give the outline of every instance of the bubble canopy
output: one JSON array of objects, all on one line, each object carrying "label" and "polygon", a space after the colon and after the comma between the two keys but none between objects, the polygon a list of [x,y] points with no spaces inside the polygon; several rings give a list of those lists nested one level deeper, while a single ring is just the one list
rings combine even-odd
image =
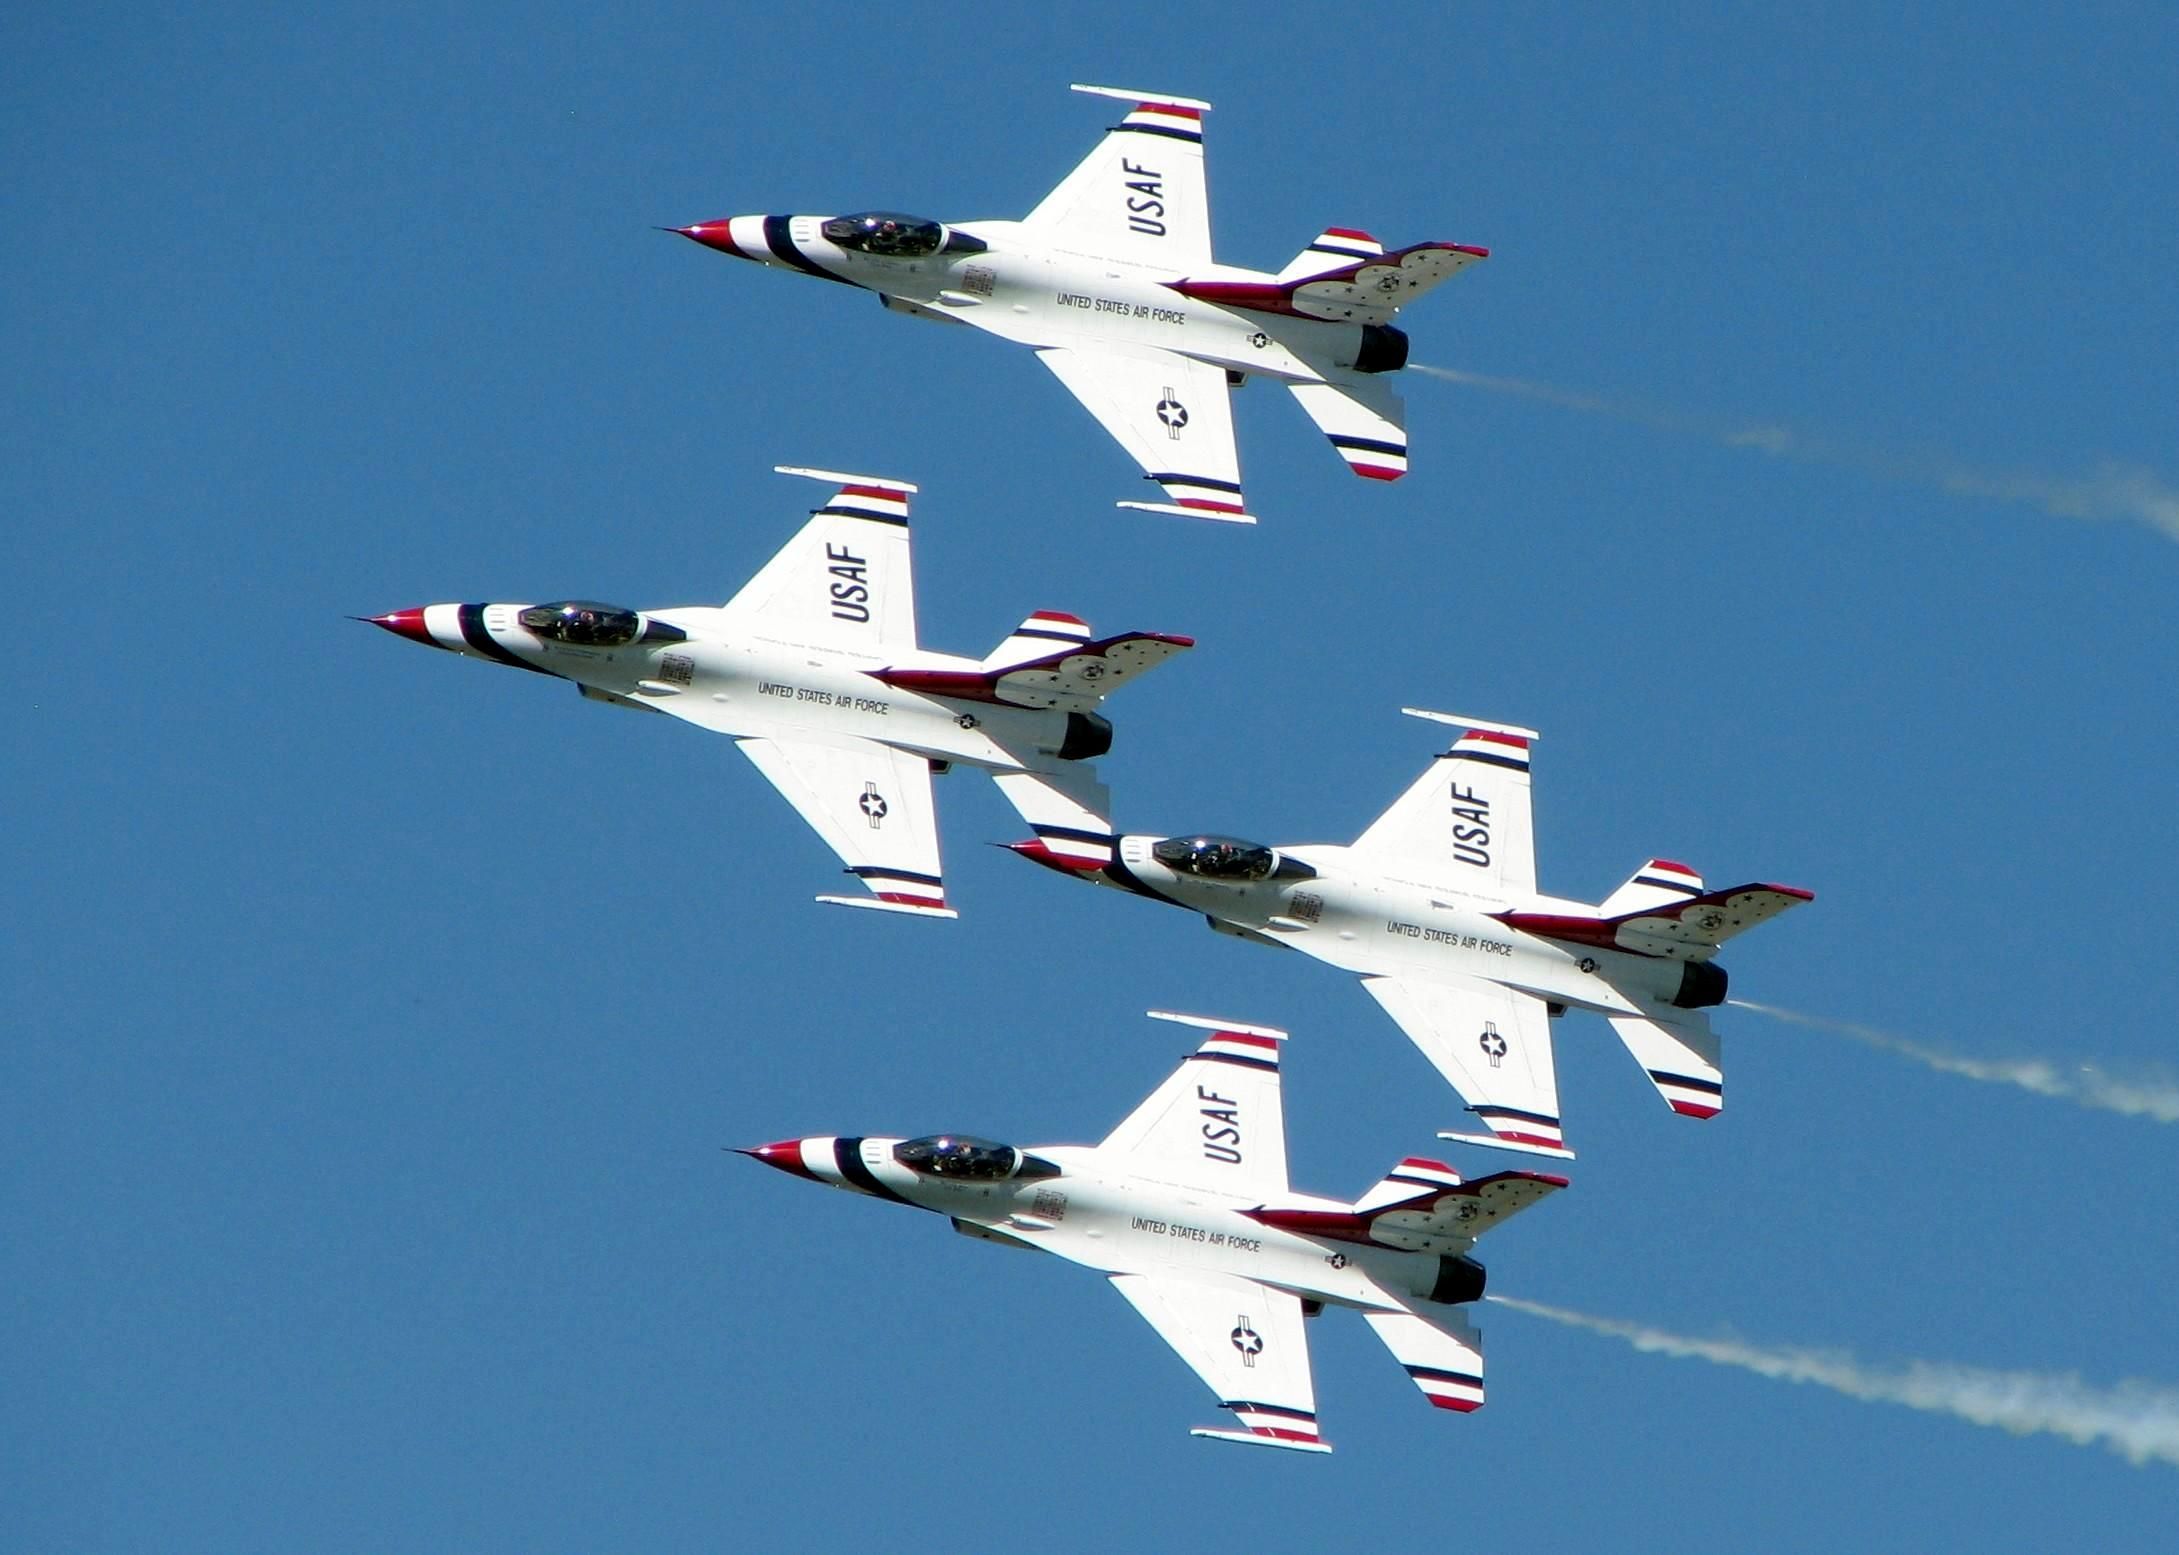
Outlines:
[{"label": "bubble canopy", "polygon": [[937,253],[946,243],[946,230],[941,222],[898,212],[869,211],[830,218],[823,223],[822,235],[838,247],[876,256],[910,258]]},{"label": "bubble canopy", "polygon": [[967,1134],[940,1134],[903,1141],[892,1149],[895,1162],[921,1175],[956,1182],[996,1182],[1012,1179],[1056,1176],[1060,1170],[1055,1165],[1005,1144]]}]

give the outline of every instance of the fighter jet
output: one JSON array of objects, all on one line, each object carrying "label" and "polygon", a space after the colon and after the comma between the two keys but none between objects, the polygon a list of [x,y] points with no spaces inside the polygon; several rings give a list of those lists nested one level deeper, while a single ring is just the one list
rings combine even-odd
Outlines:
[{"label": "fighter jet", "polygon": [[1258,375],[1285,385],[1357,475],[1390,482],[1408,469],[1403,402],[1384,377],[1407,365],[1408,339],[1392,322],[1400,308],[1489,251],[1444,241],[1388,251],[1364,231],[1328,228],[1275,274],[1220,265],[1212,260],[1202,148],[1203,101],[1077,83],[1073,90],[1130,103],[1130,110],[1084,161],[1023,219],[953,223],[876,209],[840,216],[744,215],[667,229],[728,255],[873,291],[887,308],[919,318],[965,323],[1030,347],[1165,492],[1167,502],[1121,501],[1121,508],[1253,524],[1243,498],[1229,400],[1229,390]]},{"label": "fighter jet", "polygon": [[1515,1170],[1468,1182],[1442,1162],[1409,1157],[1354,1203],[1294,1194],[1288,1186],[1277,1029],[1154,1011],[1152,1016],[1209,1031],[1209,1037],[1100,1144],[1019,1148],[960,1133],[915,1138],[818,1136],[778,1141],[741,1152],[793,1175],[945,1215],[962,1235],[1055,1255],[1100,1271],[1196,1372],[1244,1429],[1195,1428],[1196,1436],[1316,1452],[1332,1450],[1319,1435],[1304,1322],[1329,1304],[1357,1309],[1435,1407],[1468,1413],[1484,1403],[1481,1338],[1457,1308],[1482,1296],[1486,1270],[1468,1254],[1482,1232],[1567,1184],[1565,1178]]},{"label": "fighter jet", "polygon": [[1458,727],[1459,737],[1396,802],[1350,845],[1270,846],[1218,834],[1114,837],[1099,847],[1075,835],[1015,843],[1013,851],[1055,869],[1204,914],[1212,929],[1258,943],[1293,948],[1351,972],[1465,1100],[1489,1133],[1440,1136],[1567,1159],[1558,1103],[1551,1022],[1572,1007],[1603,1014],[1675,1114],[1712,1118],[1723,1106],[1720,1039],[1704,1012],[1726,999],[1727,975],[1713,959],[1726,940],[1814,897],[1798,887],[1757,882],[1713,891],[1685,864],[1651,858],[1598,906],[1546,896],[1536,890],[1528,765],[1534,730],[1407,707],[1402,712]]},{"label": "fighter jet", "polygon": [[640,610],[583,599],[535,604],[432,604],[363,619],[417,643],[572,681],[586,698],[620,707],[667,714],[731,737],[873,895],[820,895],[822,902],[952,919],[943,888],[931,779],[957,762],[984,768],[1028,823],[1052,828],[1059,841],[1104,825],[1110,798],[1088,762],[1110,749],[1114,730],[1096,708],[1112,690],[1194,644],[1189,637],[1147,632],[1099,638],[1075,615],[1036,611],[981,661],[927,652],[918,647],[907,519],[912,483],[783,465],[778,472],[831,483],[838,488],[785,547],[725,605]]}]

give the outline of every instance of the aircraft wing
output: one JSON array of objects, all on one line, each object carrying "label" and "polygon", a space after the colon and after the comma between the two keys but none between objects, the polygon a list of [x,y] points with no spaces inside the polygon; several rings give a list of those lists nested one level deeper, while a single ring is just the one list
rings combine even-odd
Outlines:
[{"label": "aircraft wing", "polygon": [[1157,266],[1185,273],[1208,267],[1212,262],[1202,144],[1202,115],[1210,105],[1197,100],[1077,84],[1074,90],[1131,102],[1131,110],[1098,145],[1020,224],[1025,234],[1075,252]]},{"label": "aircraft wing", "polygon": [[1353,375],[1318,383],[1289,383],[1289,390],[1357,476],[1385,481],[1397,480],[1408,471],[1407,440],[1404,424],[1404,402],[1394,389],[1377,379]]},{"label": "aircraft wing", "polygon": [[1462,729],[1454,743],[1352,845],[1352,851],[1400,878],[1421,880],[1510,903],[1521,902],[1535,895],[1535,864],[1530,782],[1530,744],[1537,736],[1533,730],[1409,708],[1402,711]]},{"label": "aircraft wing", "polygon": [[1208,1031],[1206,1039],[1098,1145],[1099,1152],[1112,1155],[1129,1172],[1185,1188],[1207,1191],[1260,1203],[1284,1197],[1289,1191],[1279,1064],[1279,1044],[1286,1034],[1274,1029],[1153,1010],[1152,1016]]},{"label": "aircraft wing", "polygon": [[1111,1283],[1182,1357],[1245,1429],[1236,1431],[1197,1427],[1190,1434],[1217,1439],[1319,1452],[1331,1450],[1318,1434],[1303,1312],[1298,1297],[1237,1276],[1158,1273],[1112,1275]]},{"label": "aircraft wing", "polygon": [[832,483],[837,489],[800,530],[726,605],[723,628],[734,635],[753,634],[777,641],[887,660],[914,653],[917,644],[907,500],[918,488],[902,481],[793,467],[778,467],[779,471]]},{"label": "aircraft wing", "polygon": [[736,743],[874,895],[870,898],[820,894],[818,901],[952,918],[958,914],[945,905],[929,761],[875,741],[847,737],[833,742],[751,737]]},{"label": "aircraft wing", "polygon": [[1538,1154],[1567,1157],[1559,1116],[1551,1032],[1544,1000],[1479,979],[1454,976],[1426,981],[1403,977],[1364,977],[1362,984],[1462,1097],[1490,1132],[1490,1136],[1456,1136]]},{"label": "aircraft wing", "polygon": [[1039,350],[1038,356],[1172,500],[1165,504],[1122,502],[1121,507],[1251,524],[1242,495],[1225,370],[1154,346],[1087,343]]}]

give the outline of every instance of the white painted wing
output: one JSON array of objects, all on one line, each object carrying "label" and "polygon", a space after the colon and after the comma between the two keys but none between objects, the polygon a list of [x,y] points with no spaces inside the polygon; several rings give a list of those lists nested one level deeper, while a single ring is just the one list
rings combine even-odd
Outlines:
[{"label": "white painted wing", "polygon": [[1210,1029],[1212,1035],[1099,1144],[1099,1151],[1114,1158],[1112,1169],[1182,1187],[1205,1190],[1260,1204],[1288,1194],[1278,1043],[1285,1034],[1264,1028],[1185,1017],[1181,1022]]},{"label": "white painted wing", "polygon": [[1115,1274],[1110,1281],[1210,1388],[1222,1407],[1235,1413],[1244,1431],[1197,1428],[1192,1434],[1226,1440],[1328,1452],[1318,1433],[1304,1319],[1298,1297],[1234,1275]]},{"label": "white painted wing", "polygon": [[1389,384],[1371,377],[1343,376],[1323,383],[1292,383],[1287,386],[1305,411],[1357,476],[1385,481],[1398,480],[1408,470],[1408,445],[1404,422],[1404,401]]},{"label": "white painted wing", "polygon": [[1168,495],[1171,504],[1125,503],[1121,506],[1234,522],[1254,522],[1243,501],[1225,370],[1155,347],[1088,343],[1040,350],[1037,355]]},{"label": "white painted wing", "polygon": [[908,495],[917,489],[903,482],[790,468],[787,472],[838,483],[838,489],[801,529],[727,604],[721,629],[733,636],[749,636],[887,662],[915,651],[917,635],[908,522]]},{"label": "white painted wing", "polygon": [[1466,1413],[1481,1407],[1484,1401],[1482,1343],[1480,1334],[1456,1308],[1427,1318],[1415,1313],[1364,1312],[1365,1319],[1434,1407]]},{"label": "white painted wing", "polygon": [[1549,1019],[1543,1000],[1479,979],[1456,976],[1428,981],[1397,977],[1365,977],[1361,983],[1464,1099],[1498,1144],[1555,1154],[1564,1153]]},{"label": "white painted wing", "polygon": [[1504,727],[1466,727],[1452,746],[1353,843],[1351,851],[1402,880],[1448,887],[1508,905],[1525,905],[1536,892],[1529,767],[1530,735]]},{"label": "white painted wing", "polygon": [[1132,261],[1184,274],[1210,266],[1211,252],[1202,144],[1202,115],[1207,103],[1107,89],[1077,87],[1098,95],[1135,99],[1132,110],[1021,223],[1025,236],[1080,254]]},{"label": "white painted wing", "polygon": [[822,894],[819,901],[952,917],[958,915],[945,905],[929,761],[875,741],[847,738],[830,743],[754,736],[736,743],[873,894],[875,899]]}]

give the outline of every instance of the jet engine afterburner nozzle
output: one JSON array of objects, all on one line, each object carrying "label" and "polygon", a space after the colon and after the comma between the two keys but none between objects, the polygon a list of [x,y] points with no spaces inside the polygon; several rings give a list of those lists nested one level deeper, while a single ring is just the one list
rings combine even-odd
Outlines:
[{"label": "jet engine afterburner nozzle", "polygon": [[1691,961],[1683,964],[1681,984],[1671,1003],[1678,1008],[1697,1009],[1721,1005],[1727,997],[1728,977],[1725,969],[1710,961]]},{"label": "jet engine afterburner nozzle", "polygon": [[1428,1299],[1442,1304],[1462,1304],[1480,1299],[1484,1293],[1487,1277],[1486,1268],[1469,1256],[1450,1257],[1440,1255],[1439,1272]]},{"label": "jet engine afterburner nozzle", "polygon": [[1354,370],[1367,374],[1397,371],[1406,367],[1409,357],[1410,343],[1407,335],[1396,326],[1369,324],[1361,326],[1361,341],[1354,364]]},{"label": "jet engine afterburner nozzle", "polygon": [[1111,749],[1114,735],[1113,725],[1099,713],[1070,712],[1067,716],[1065,735],[1057,755],[1064,760],[1088,760],[1104,755]]}]

